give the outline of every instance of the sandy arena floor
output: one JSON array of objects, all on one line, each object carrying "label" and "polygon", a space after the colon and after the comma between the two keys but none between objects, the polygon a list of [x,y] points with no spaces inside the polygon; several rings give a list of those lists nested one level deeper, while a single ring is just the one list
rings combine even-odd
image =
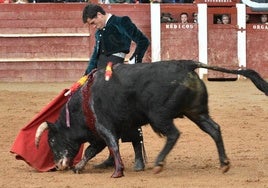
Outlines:
[{"label": "sandy arena floor", "polygon": [[231,161],[232,167],[228,173],[222,174],[219,168],[219,162],[215,144],[210,137],[197,128],[189,119],[176,119],[175,122],[182,134],[179,141],[169,155],[163,172],[157,175],[153,174],[152,169],[155,158],[163,146],[165,139],[157,136],[148,125],[143,128],[148,161],[145,172],[133,172],[133,150],[130,143],[121,143],[121,152],[125,167],[125,177],[117,179],[110,178],[114,169],[98,170],[92,166],[102,161],[108,156],[108,150],[106,149],[87,164],[86,168],[82,174],[75,174],[71,171],[39,173],[22,161],[18,161],[9,151],[20,129],[42,108],[64,88],[68,88],[72,83],[0,83],[0,117],[1,121],[0,148],[1,156],[0,187],[7,188],[75,188],[79,187],[136,188],[146,187],[151,188],[189,188],[193,187],[212,188],[220,187],[225,188],[233,187],[240,188],[268,188],[268,98],[262,93],[247,79],[233,82],[206,82],[209,94],[210,113],[214,120],[220,124],[227,154]]}]

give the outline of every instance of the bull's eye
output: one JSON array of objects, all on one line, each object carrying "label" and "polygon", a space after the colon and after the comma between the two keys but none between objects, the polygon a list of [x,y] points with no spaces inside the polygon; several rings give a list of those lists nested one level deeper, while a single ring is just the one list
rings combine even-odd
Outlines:
[{"label": "bull's eye", "polygon": [[53,138],[54,139],[50,139],[50,141],[49,141],[51,146],[53,146],[55,143],[55,139]]}]

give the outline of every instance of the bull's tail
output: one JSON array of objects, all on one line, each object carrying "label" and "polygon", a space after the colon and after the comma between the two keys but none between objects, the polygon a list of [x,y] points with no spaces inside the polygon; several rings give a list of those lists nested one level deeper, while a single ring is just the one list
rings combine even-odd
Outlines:
[{"label": "bull's tail", "polygon": [[236,70],[232,69],[228,69],[216,66],[210,66],[206,64],[198,62],[196,64],[197,67],[195,68],[204,68],[216,71],[233,74],[237,74],[242,75],[250,79],[259,90],[263,92],[268,96],[268,83],[255,71],[251,69]]}]

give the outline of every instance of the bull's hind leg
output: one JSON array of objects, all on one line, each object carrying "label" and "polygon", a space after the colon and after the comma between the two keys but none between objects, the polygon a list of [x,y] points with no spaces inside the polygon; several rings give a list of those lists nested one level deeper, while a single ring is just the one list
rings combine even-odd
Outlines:
[{"label": "bull's hind leg", "polygon": [[220,164],[221,164],[222,172],[224,173],[228,171],[230,167],[230,162],[227,156],[226,155],[223,141],[221,133],[220,127],[217,123],[212,120],[208,114],[200,114],[202,115],[194,116],[188,116],[189,120],[190,119],[197,124],[200,128],[202,130],[207,133],[212,137],[216,144],[219,156]]},{"label": "bull's hind leg", "polygon": [[161,151],[157,157],[156,161],[155,162],[154,173],[156,174],[162,171],[164,163],[164,161],[166,157],[172,149],[176,143],[180,135],[179,131],[178,130],[173,123],[173,120],[168,120],[170,121],[161,121],[161,124],[155,123],[151,124],[152,128],[158,133],[162,134],[162,135],[166,136],[167,139],[163,149]]}]

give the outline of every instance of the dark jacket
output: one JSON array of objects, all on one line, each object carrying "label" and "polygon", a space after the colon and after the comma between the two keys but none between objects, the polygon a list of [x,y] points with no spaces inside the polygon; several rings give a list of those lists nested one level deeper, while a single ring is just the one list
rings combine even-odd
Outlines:
[{"label": "dark jacket", "polygon": [[[136,48],[134,54],[133,54],[136,58],[136,62],[141,63],[144,55],[150,43],[148,39],[136,26],[131,20],[128,16],[121,17],[117,17],[119,16],[112,15],[108,21],[104,29],[96,31],[95,36],[96,41],[93,53],[91,57],[87,68],[86,73],[88,73],[95,68],[97,68],[98,58],[100,53],[101,53],[107,56],[120,52],[129,53],[130,49],[131,41],[134,41],[136,44]],[[102,48],[100,51],[100,41]],[[100,34],[103,36],[100,38]]]}]

